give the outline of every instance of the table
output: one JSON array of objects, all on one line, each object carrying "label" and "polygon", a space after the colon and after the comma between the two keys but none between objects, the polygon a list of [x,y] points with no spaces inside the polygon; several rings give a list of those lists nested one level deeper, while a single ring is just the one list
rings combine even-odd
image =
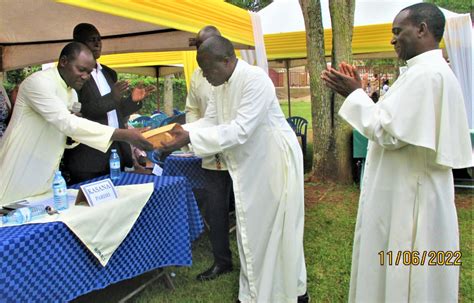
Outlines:
[{"label": "table", "polygon": [[195,156],[188,157],[176,156],[171,154],[165,159],[163,171],[163,176],[185,176],[193,189],[203,189],[205,184],[205,177],[203,173],[202,164],[202,158]]},{"label": "table", "polygon": [[102,267],[98,261],[65,225],[59,222],[0,228],[0,255],[1,259],[0,282],[0,302],[62,302],[71,300],[81,295],[119,281],[131,278],[157,268],[169,266],[188,266],[192,265],[191,248],[191,241],[197,238],[203,229],[203,224],[191,189],[186,179],[181,177],[158,177],[151,175],[144,175],[125,173],[116,185],[135,184],[154,182],[155,187],[151,197],[128,235],[113,255],[106,267]]}]

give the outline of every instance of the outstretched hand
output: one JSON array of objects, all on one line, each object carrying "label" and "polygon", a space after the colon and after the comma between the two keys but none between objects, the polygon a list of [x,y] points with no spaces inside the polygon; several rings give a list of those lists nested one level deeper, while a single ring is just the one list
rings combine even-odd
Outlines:
[{"label": "outstretched hand", "polygon": [[123,95],[128,89],[129,85],[128,82],[124,81],[117,81],[113,86],[111,90],[112,96],[115,101],[120,101]]},{"label": "outstretched hand", "polygon": [[156,90],[156,88],[155,86],[151,86],[143,87],[141,83],[132,90],[131,96],[133,102],[139,102],[143,100],[145,98],[152,92]]},{"label": "outstretched hand", "polygon": [[171,152],[175,150],[177,150],[186,145],[190,143],[190,141],[189,132],[183,129],[180,124],[176,124],[168,133],[173,137],[173,140],[167,143],[161,142],[162,147],[159,149],[163,152]]},{"label": "outstretched hand", "polygon": [[132,145],[136,146],[137,148],[142,150],[149,151],[153,150],[153,146],[141,133],[140,129],[115,129],[111,139],[115,141],[123,141],[127,142]]},{"label": "outstretched hand", "polygon": [[329,67],[321,73],[321,77],[324,82],[326,86],[343,96],[346,97],[350,94],[357,89],[362,88],[362,84],[360,76],[355,67],[348,64],[343,61],[339,66],[340,68],[340,72],[331,67]]}]

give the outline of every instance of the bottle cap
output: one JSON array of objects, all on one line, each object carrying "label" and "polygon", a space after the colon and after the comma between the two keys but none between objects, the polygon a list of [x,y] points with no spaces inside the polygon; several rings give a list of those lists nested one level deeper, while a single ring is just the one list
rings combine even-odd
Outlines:
[{"label": "bottle cap", "polygon": [[112,149],[111,152],[117,152],[117,150],[116,149]]}]

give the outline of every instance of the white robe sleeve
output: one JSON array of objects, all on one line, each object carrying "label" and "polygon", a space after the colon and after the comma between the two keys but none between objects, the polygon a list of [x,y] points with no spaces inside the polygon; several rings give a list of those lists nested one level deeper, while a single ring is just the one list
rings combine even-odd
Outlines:
[{"label": "white robe sleeve", "polygon": [[353,92],[346,100],[338,113],[355,128],[368,138],[387,148],[397,148],[404,146],[396,141],[432,150],[436,155],[436,164],[453,168],[468,167],[472,165],[472,160],[469,136],[463,99],[459,85],[448,67],[444,68],[439,64],[445,64],[444,60],[440,63],[426,64],[419,64],[411,67],[399,78],[378,103],[372,104],[361,89]]},{"label": "white robe sleeve", "polygon": [[339,115],[366,137],[383,147],[390,150],[391,150],[400,148],[408,144],[397,138],[384,128],[383,127],[384,122],[390,120],[390,114],[378,107],[362,89],[358,89],[351,93],[343,104],[339,112]]},{"label": "white robe sleeve", "polygon": [[[79,142],[101,151],[106,152],[112,142],[110,140],[114,131],[114,128],[82,118],[76,116],[70,113],[64,101],[59,99],[54,93],[56,87],[54,82],[48,81],[25,81],[25,90],[29,92],[29,97],[27,101],[33,110],[43,117],[47,122],[52,124],[61,132]],[[75,94],[75,92],[71,90],[71,93]]]},{"label": "white robe sleeve", "polygon": [[[215,154],[238,145],[244,144],[254,131],[256,127],[260,124],[260,120],[265,116],[263,113],[268,107],[274,95],[274,91],[270,84],[262,79],[258,73],[248,77],[242,89],[242,98],[240,102],[236,117],[228,124],[222,124],[211,127],[201,128],[194,129],[190,131],[190,140],[196,153],[201,156],[207,156]],[[215,115],[215,102],[211,102],[212,106],[206,113],[205,118]]]}]

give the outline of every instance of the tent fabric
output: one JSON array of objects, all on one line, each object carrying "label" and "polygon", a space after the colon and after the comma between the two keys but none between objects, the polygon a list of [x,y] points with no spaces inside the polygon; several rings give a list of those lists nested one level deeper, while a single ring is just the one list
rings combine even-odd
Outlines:
[{"label": "tent fabric", "polygon": [[[389,43],[392,37],[391,30],[391,23],[360,26],[355,27],[353,31],[353,39],[352,44],[353,54],[393,52],[393,46]],[[281,59],[305,58],[307,56],[306,45],[306,35],[305,31],[292,32],[273,34],[267,34],[264,36],[267,52],[267,56],[270,60]],[[331,55],[332,43],[332,33],[331,29],[324,29],[325,51],[326,56]]]},{"label": "tent fabric", "polygon": [[[0,65],[0,72],[32,65],[56,61],[61,50],[67,42],[71,41],[74,26],[82,22],[95,24],[101,34],[103,43],[102,55],[123,53],[194,50],[188,43],[204,25],[213,24],[222,29],[223,35],[242,48],[250,48],[253,44],[252,23],[248,12],[219,0],[185,1],[146,0],[141,1],[123,0],[109,0],[90,1],[68,0],[57,2],[50,0],[37,0],[26,3],[24,1],[0,1]],[[101,11],[86,10],[86,6],[99,6]],[[139,18],[140,14],[148,18]],[[130,20],[129,15],[135,18]],[[111,14],[116,10],[116,15]]]},{"label": "tent fabric", "polygon": [[250,16],[248,12],[226,2],[213,0],[187,1],[151,0],[143,0],[139,1],[129,0],[109,0],[89,1],[67,0],[58,0],[58,2],[64,3],[117,16],[133,19],[139,21],[177,29],[184,31],[195,33],[204,26],[212,24],[218,27],[223,36],[235,42],[247,45],[253,45],[253,34]]},{"label": "tent fabric", "polygon": [[251,17],[253,28],[254,34],[254,38],[255,50],[242,50],[241,53],[243,60],[252,65],[260,66],[268,75],[268,63],[265,46],[262,29],[260,17],[257,13],[249,12]]},{"label": "tent fabric", "polygon": [[183,64],[186,83],[187,89],[189,91],[190,84],[192,75],[194,71],[198,66],[196,59],[197,53],[197,51],[184,51],[186,52],[182,52]]},{"label": "tent fabric", "polygon": [[462,88],[468,119],[469,127],[474,129],[474,97],[473,93],[474,81],[473,75],[474,65],[473,54],[474,48],[472,47],[473,43],[473,35],[472,22],[470,14],[462,14],[462,15],[451,17],[446,19],[446,27],[444,37],[446,41],[446,46],[452,68]]},{"label": "tent fabric", "polygon": [[[268,58],[272,60],[281,59],[306,58],[306,41],[304,20],[298,0],[276,0],[258,13],[261,17]],[[393,47],[389,42],[392,38],[391,27],[393,19],[401,9],[421,1],[405,0],[392,1],[384,0],[356,0],[354,16],[354,25],[352,46],[353,54],[384,53],[388,56],[396,56]],[[325,55],[330,56],[332,43],[332,34],[328,0],[322,0],[321,4],[325,42]],[[456,14],[443,9],[446,16],[456,15]],[[285,20],[285,22],[275,22],[275,20]]]},{"label": "tent fabric", "polygon": [[107,55],[101,56],[100,63],[109,66],[113,68],[120,67],[150,66],[170,65],[183,64],[183,51],[172,51],[170,52],[154,52],[132,53],[117,54]]},{"label": "tent fabric", "polygon": [[[264,34],[273,34],[304,31],[305,27],[303,16],[298,0],[274,0],[272,3],[258,12],[262,19],[262,25]],[[403,8],[421,1],[411,0],[356,0],[354,16],[354,26],[371,25],[378,24],[391,23],[396,14]],[[329,10],[329,0],[320,0],[323,25],[324,28],[332,28]],[[284,20],[284,22],[275,22],[275,20]]]}]

